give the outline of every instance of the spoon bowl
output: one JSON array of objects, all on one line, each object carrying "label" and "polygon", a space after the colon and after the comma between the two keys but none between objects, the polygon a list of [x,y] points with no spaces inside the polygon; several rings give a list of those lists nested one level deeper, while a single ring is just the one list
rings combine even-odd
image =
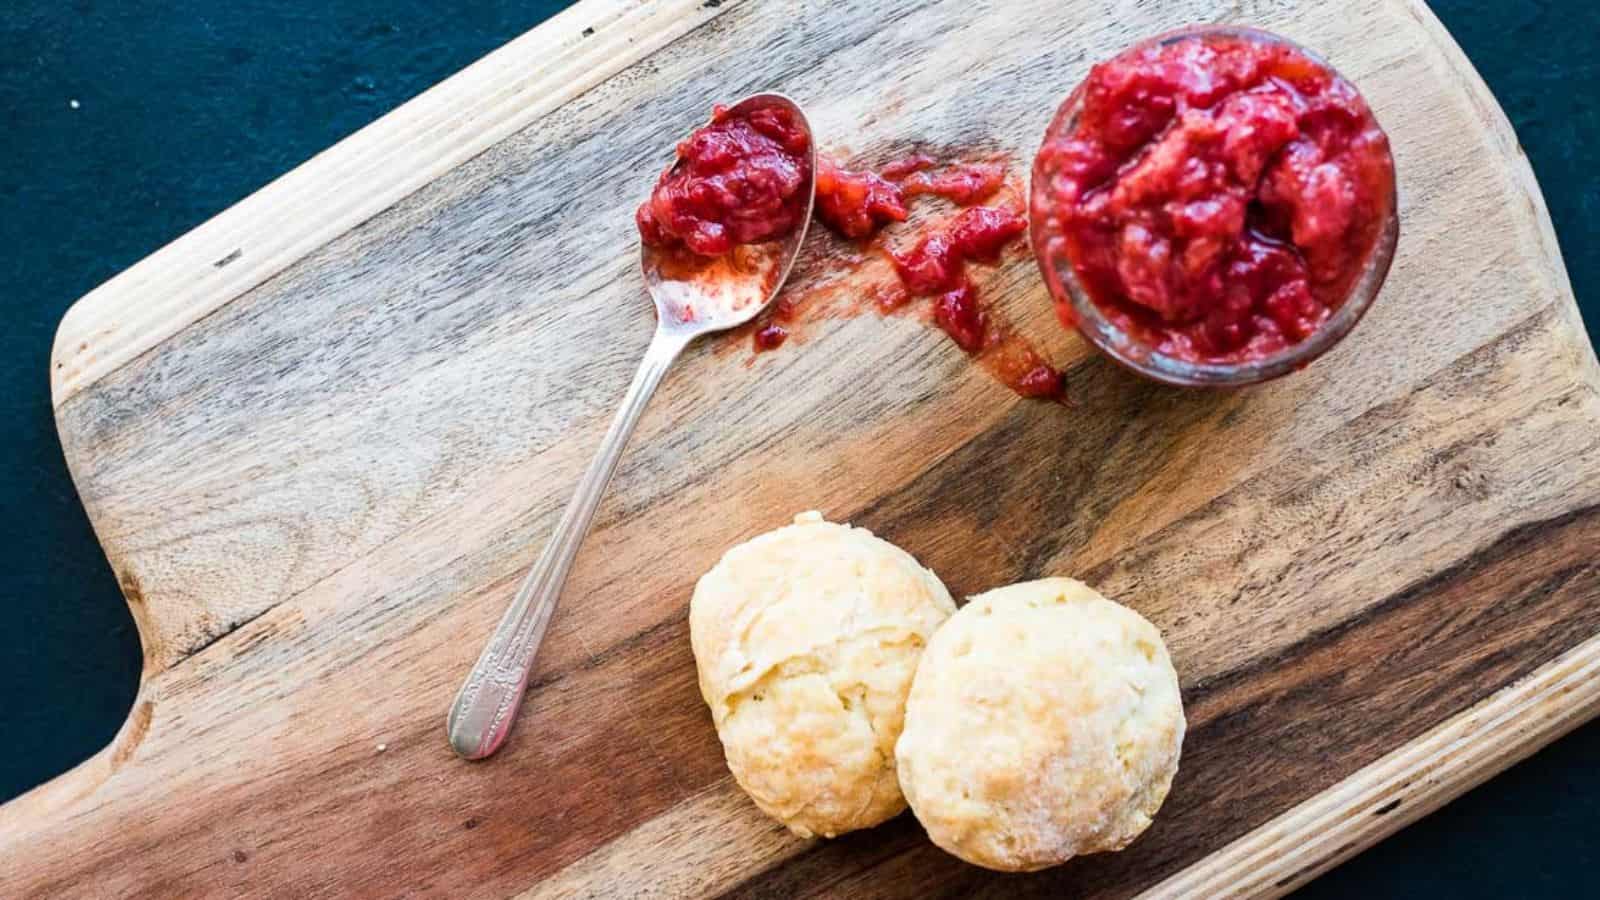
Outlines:
[{"label": "spoon bowl", "polygon": [[[793,114],[807,135],[808,184],[805,189],[805,210],[796,228],[780,240],[734,247],[729,253],[716,257],[702,257],[681,248],[662,249],[640,242],[641,268],[646,287],[656,307],[659,325],[685,330],[697,335],[732,328],[750,321],[772,302],[791,271],[807,233],[815,200],[816,150],[811,128],[803,110],[791,99],[779,93],[759,93],[743,99],[729,109],[731,117],[768,107],[783,107]],[[681,156],[673,167],[674,171],[684,164]]]},{"label": "spoon bowl", "polygon": [[735,114],[778,104],[793,112],[807,136],[809,167],[804,216],[791,233],[779,240],[737,247],[720,257],[699,257],[685,250],[662,250],[640,243],[643,279],[657,311],[657,327],[639,368],[597,452],[544,549],[526,577],[453,702],[446,723],[452,749],[466,759],[482,759],[494,753],[506,739],[525,692],[539,644],[547,628],[561,590],[626,443],[652,393],[679,354],[695,337],[735,327],[751,320],[775,298],[791,270],[807,231],[815,195],[815,143],[808,121],[799,106],[781,94],[764,93],[745,98],[731,108]]}]

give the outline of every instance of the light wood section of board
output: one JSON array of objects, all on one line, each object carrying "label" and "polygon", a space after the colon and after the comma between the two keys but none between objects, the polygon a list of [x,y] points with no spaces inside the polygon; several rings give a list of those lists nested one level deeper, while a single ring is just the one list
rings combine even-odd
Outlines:
[{"label": "light wood section of board", "polygon": [[589,0],[562,13],[263,188],[92,292],[72,308],[58,329],[52,358],[51,391],[56,405],[141,354],[458,165],[556,110],[741,0],[707,3],[702,0]]},{"label": "light wood section of board", "polygon": [[[793,3],[587,0],[298,169],[83,299],[62,324],[51,372],[59,432],[76,484],[140,627],[147,663],[132,715],[110,748],[1,810],[1,896],[930,896],[1272,895],[1291,889],[1594,714],[1600,609],[1600,379],[1537,187],[1503,114],[1430,12],[1411,0],[1343,4],[926,0]],[[759,359],[737,338],[694,346],[647,410],[569,583],[511,743],[487,764],[455,760],[442,736],[445,706],[554,522],[648,339],[652,317],[638,282],[631,214],[678,137],[718,101],[768,88],[800,99],[825,147],[871,163],[909,151],[1009,153],[1020,178],[1054,107],[1095,61],[1150,33],[1204,20],[1258,24],[1317,48],[1360,85],[1392,137],[1401,184],[1402,240],[1386,290],[1364,323],[1323,361],[1280,382],[1228,393],[1171,391],[1127,376],[1057,327],[1032,262],[1021,252],[978,274],[983,293],[1068,372],[1073,407],[1019,401],[914,317],[826,318]],[[1166,634],[1192,723],[1181,771],[1157,824],[1127,851],[1003,879],[937,852],[909,816],[836,841],[800,841],[760,815],[733,786],[695,685],[684,616],[693,581],[729,546],[811,507],[867,527],[911,551],[961,595],[1044,574],[1076,574],[1138,609]],[[819,287],[831,239],[819,233],[796,272],[796,297]],[[870,266],[831,290],[864,293]]]}]

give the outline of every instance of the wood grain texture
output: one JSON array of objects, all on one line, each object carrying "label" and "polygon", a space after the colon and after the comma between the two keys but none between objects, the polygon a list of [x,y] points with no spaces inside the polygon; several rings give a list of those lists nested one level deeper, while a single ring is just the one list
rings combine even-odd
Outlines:
[{"label": "wood grain texture", "polygon": [[[1600,703],[1600,568],[1600,381],[1537,189],[1503,115],[1430,13],[1409,0],[1349,4],[997,2],[682,3],[587,0],[257,194],[79,302],[62,325],[52,371],[59,430],[76,483],[141,628],[147,666],[132,717],[112,745],[85,765],[0,809],[0,894],[164,896],[1000,896],[1281,894],[1588,718]],[[1320,364],[1280,382],[1235,393],[1185,393],[1134,380],[1058,330],[1030,259],[983,272],[983,291],[1069,371],[1074,408],[1020,402],[914,320],[833,319],[755,363],[712,342],[693,347],[644,416],[551,628],[519,730],[490,763],[460,763],[442,739],[447,702],[558,514],[648,338],[651,321],[634,269],[631,211],[676,138],[715,101],[765,88],[799,97],[825,145],[874,159],[917,144],[1011,152],[1021,173],[1055,104],[1097,59],[1138,37],[1190,21],[1248,21],[1320,49],[1361,86],[1394,140],[1404,232],[1387,288],[1367,320]],[[937,570],[957,595],[1043,574],[1077,574],[1140,610],[1168,635],[1192,720],[1182,770],[1158,824],[1127,851],[1027,877],[997,877],[938,853],[909,817],[833,842],[798,841],[761,816],[733,787],[695,687],[684,616],[692,583],[727,547],[808,507],[872,528]]]}]

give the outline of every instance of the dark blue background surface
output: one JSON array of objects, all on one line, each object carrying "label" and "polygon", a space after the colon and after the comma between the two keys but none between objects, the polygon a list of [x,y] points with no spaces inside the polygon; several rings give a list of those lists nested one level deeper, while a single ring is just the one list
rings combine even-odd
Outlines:
[{"label": "dark blue background surface", "polygon": [[[246,4],[10,0],[0,20],[0,355],[0,398],[7,429],[0,470],[0,801],[64,771],[108,743],[131,705],[139,669],[138,636],[65,472],[51,418],[46,366],[55,324],[74,299],[300,162],[558,11],[565,3],[492,0],[447,5],[423,0],[260,0]],[[1460,897],[1599,895],[1600,725],[1593,723],[1312,885],[1305,896],[1414,896],[1425,891]],[[1539,176],[1587,322],[1600,325],[1600,264],[1591,249],[1600,237],[1599,152],[1600,13],[1593,4],[1439,0],[1434,7],[1492,87],[1514,124]]]}]

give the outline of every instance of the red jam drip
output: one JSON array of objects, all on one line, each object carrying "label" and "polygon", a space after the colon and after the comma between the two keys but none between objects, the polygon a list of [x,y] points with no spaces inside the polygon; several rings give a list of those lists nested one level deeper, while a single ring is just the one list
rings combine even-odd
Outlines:
[{"label": "red jam drip", "polygon": [[927,155],[917,154],[888,163],[877,172],[849,170],[827,157],[819,158],[816,189],[816,212],[819,219],[841,236],[854,240],[870,238],[882,227],[893,222],[904,222],[907,217],[907,198],[922,195],[940,196],[960,206],[970,206],[991,198],[1005,184],[1005,166],[998,160],[959,164],[937,169],[936,161]]},{"label": "red jam drip", "polygon": [[1028,368],[1013,382],[1008,382],[1016,392],[1025,397],[1042,399],[1047,398],[1060,398],[1065,392],[1065,376],[1059,371],[1047,364],[1038,361]]},{"label": "red jam drip", "polygon": [[901,291],[879,292],[879,304],[891,309],[903,305],[910,297],[934,295],[933,320],[963,351],[975,356],[988,371],[1022,397],[1061,399],[1065,392],[1065,377],[1036,354],[1026,343],[1011,339],[993,324],[964,268],[968,261],[996,263],[1003,247],[1024,234],[1028,223],[1020,214],[1000,208],[976,207],[965,210],[940,229],[922,237],[907,253],[888,251],[901,283]]},{"label": "red jam drip", "polygon": [[977,353],[983,349],[985,336],[988,329],[988,317],[979,304],[975,287],[969,282],[963,281],[954,289],[938,296],[934,302],[934,321],[960,348],[968,353]]},{"label": "red jam drip", "polygon": [[783,344],[789,335],[788,330],[781,325],[773,323],[769,323],[754,332],[753,341],[757,352],[775,349]]},{"label": "red jam drip", "polygon": [[1005,167],[998,162],[984,162],[955,166],[936,173],[918,170],[908,174],[902,184],[902,191],[907,196],[926,194],[940,196],[964,207],[986,201],[1000,189],[1005,180]]},{"label": "red jam drip", "polygon": [[[1111,322],[1164,355],[1195,362],[1234,363],[1267,357],[1308,338],[1341,305],[1363,270],[1393,209],[1393,170],[1387,139],[1358,91],[1323,65],[1284,43],[1230,34],[1205,34],[1139,46],[1093,68],[1082,89],[1082,110],[1075,122],[1057,117],[1036,160],[1033,199],[1045,259],[1066,255],[1090,299]],[[1058,309],[1069,326],[1075,317],[1065,301]]]},{"label": "red jam drip", "polygon": [[841,236],[857,240],[870,237],[889,222],[904,222],[908,216],[904,197],[899,187],[880,175],[867,171],[854,171],[843,168],[826,156],[818,159],[815,209],[817,217]]},{"label": "red jam drip", "polygon": [[[1061,400],[1065,393],[1065,378],[1024,341],[1008,334],[985,310],[964,268],[968,261],[996,264],[1003,248],[1026,232],[1027,219],[1013,210],[971,206],[995,195],[1005,183],[1006,169],[1002,160],[992,160],[942,166],[930,156],[917,154],[887,163],[876,171],[848,169],[832,159],[818,156],[814,207],[817,218],[838,235],[856,243],[852,266],[865,262],[864,245],[886,225],[908,219],[907,199],[918,195],[935,195],[967,208],[936,229],[926,233],[906,252],[886,251],[899,278],[874,286],[870,305],[885,315],[902,310],[914,297],[931,297],[931,320],[989,373],[1023,397]],[[797,309],[789,299],[780,299],[750,334],[756,353],[777,348],[790,336]],[[809,315],[830,315],[818,309]]]},{"label": "red jam drip", "polygon": [[719,256],[736,246],[776,240],[792,233],[804,216],[808,198],[805,190],[809,177],[809,139],[797,116],[786,106],[767,106],[737,115],[722,107],[714,108],[711,122],[695,131],[677,146],[678,162],[662,174],[650,198],[637,209],[636,221],[644,243],[663,249],[681,245],[702,256]]},{"label": "red jam drip", "polygon": [[1006,210],[988,207],[975,207],[962,212],[944,228],[924,236],[910,251],[903,253],[889,252],[901,280],[913,295],[927,295],[956,289],[963,279],[963,264],[968,259],[989,263],[997,262],[1002,247],[1026,231],[1028,221],[1019,214]]},{"label": "red jam drip", "polygon": [[770,308],[766,316],[752,323],[752,345],[755,352],[759,353],[776,349],[782,345],[791,335],[791,325],[795,324],[797,308],[794,301],[788,295],[777,299]]},{"label": "red jam drip", "polygon": [[879,173],[882,177],[891,181],[899,181],[914,173],[921,172],[936,166],[937,162],[933,157],[922,153],[916,153],[887,163],[879,169]]}]

